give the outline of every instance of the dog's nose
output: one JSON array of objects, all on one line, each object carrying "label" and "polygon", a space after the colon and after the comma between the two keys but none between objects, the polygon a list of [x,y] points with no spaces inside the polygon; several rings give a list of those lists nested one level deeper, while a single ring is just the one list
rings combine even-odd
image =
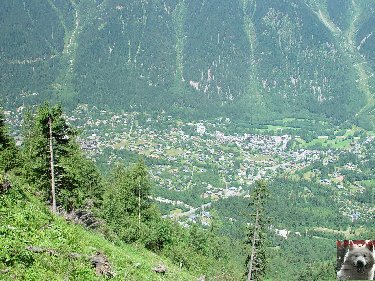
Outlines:
[{"label": "dog's nose", "polygon": [[358,262],[357,260],[357,267],[364,267],[364,265],[365,265],[363,261],[359,260]]}]

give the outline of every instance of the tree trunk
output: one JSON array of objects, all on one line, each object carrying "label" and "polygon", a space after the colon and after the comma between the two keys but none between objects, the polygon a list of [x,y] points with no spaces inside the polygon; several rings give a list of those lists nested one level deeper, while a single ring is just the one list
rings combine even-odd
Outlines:
[{"label": "tree trunk", "polygon": [[51,117],[48,118],[49,132],[49,142],[50,156],[50,160],[51,180],[51,186],[52,206],[52,210],[55,214],[56,212],[56,202],[55,185],[54,166],[54,161],[53,146],[52,127],[52,121]]},{"label": "tree trunk", "polygon": [[139,179],[138,186],[138,233],[140,239],[140,232],[141,216],[141,186],[140,181]]},{"label": "tree trunk", "polygon": [[252,273],[254,260],[255,256],[256,246],[255,247],[257,232],[259,215],[259,211],[257,207],[256,213],[256,217],[255,221],[254,230],[252,241],[252,251],[248,266],[249,270],[248,271],[247,281],[252,281]]}]

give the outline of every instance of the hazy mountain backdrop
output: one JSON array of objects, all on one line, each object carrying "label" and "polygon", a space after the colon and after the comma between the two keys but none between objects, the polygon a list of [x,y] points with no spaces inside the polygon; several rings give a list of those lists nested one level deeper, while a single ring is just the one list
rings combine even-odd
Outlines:
[{"label": "hazy mountain backdrop", "polygon": [[319,115],[341,122],[348,120],[368,128],[373,122],[374,111],[375,57],[375,0],[129,0],[64,1],[56,0],[43,0],[23,1],[3,0],[0,4],[0,91],[4,101],[15,105],[42,100],[48,97],[72,104],[80,102],[121,109],[137,108],[141,110],[165,110],[200,116],[213,116],[220,114],[251,121],[258,121],[293,116],[313,117]]}]

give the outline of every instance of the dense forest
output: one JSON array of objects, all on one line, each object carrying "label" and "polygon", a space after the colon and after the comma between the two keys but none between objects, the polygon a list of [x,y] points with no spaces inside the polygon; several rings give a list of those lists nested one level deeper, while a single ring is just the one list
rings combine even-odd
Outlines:
[{"label": "dense forest", "polygon": [[2,21],[0,50],[1,74],[1,96],[9,106],[18,106],[47,99],[61,101],[67,106],[74,106],[79,102],[125,110],[164,110],[183,117],[204,118],[225,115],[252,123],[272,120],[284,117],[322,117],[334,124],[354,123],[366,128],[371,128],[373,121],[374,99],[373,95],[374,83],[374,35],[374,6],[371,0],[356,1],[318,0],[259,1],[253,0],[219,1],[215,0],[203,1],[166,0],[160,1],[50,1],[17,2],[6,0],[1,2],[0,17]]}]

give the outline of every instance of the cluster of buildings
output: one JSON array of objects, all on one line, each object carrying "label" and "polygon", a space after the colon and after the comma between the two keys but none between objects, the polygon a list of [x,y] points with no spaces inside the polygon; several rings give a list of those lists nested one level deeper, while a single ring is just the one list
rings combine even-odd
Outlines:
[{"label": "cluster of buildings", "polygon": [[[316,161],[333,162],[337,157],[337,152],[332,150],[304,149],[290,149],[287,144],[293,139],[290,135],[238,134],[229,134],[227,128],[229,122],[217,120],[213,121],[186,122],[175,120],[163,112],[154,115],[137,112],[129,112],[115,113],[86,105],[79,105],[75,110],[66,115],[66,119],[81,132],[80,143],[82,148],[95,160],[104,154],[107,164],[111,164],[124,161],[122,151],[142,155],[152,163],[149,168],[151,177],[158,187],[178,192],[190,190],[196,190],[205,201],[210,201],[235,196],[246,196],[250,185],[260,179],[269,179],[283,174],[290,175],[308,166]],[[338,188],[343,188],[343,177],[339,174],[334,176],[342,180],[337,183]],[[195,212],[186,214],[190,221],[196,221]],[[361,151],[361,146],[357,143],[353,143],[354,151]],[[331,184],[331,179],[321,179],[322,184]],[[174,201],[167,198],[158,198],[172,204]],[[208,221],[209,215],[205,214],[201,221]],[[11,112],[6,112],[7,118],[13,118]],[[348,164],[348,168],[355,169],[354,165]],[[186,204],[185,208],[195,208]],[[185,204],[180,201],[177,205]]]}]

